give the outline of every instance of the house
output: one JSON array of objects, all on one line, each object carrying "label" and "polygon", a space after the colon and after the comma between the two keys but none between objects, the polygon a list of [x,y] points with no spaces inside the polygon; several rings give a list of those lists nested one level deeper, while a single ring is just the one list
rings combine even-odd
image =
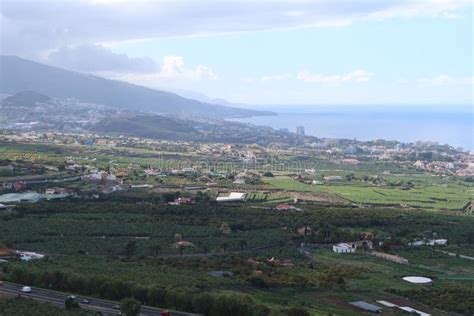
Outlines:
[{"label": "house", "polygon": [[190,242],[185,240],[182,240],[177,242],[173,245],[177,248],[184,247],[191,247],[195,246],[194,244]]},{"label": "house", "polygon": [[447,239],[431,239],[427,240],[416,240],[408,243],[409,246],[416,247],[425,245],[428,246],[443,246],[447,245]]},{"label": "house", "polygon": [[303,226],[297,229],[297,231],[298,235],[305,236],[311,233],[311,227],[310,227],[306,225],[304,226]]},{"label": "house", "polygon": [[47,195],[60,194],[67,194],[68,192],[69,191],[65,188],[61,188],[55,187],[53,188],[49,188],[45,190],[45,194]]},{"label": "house", "polygon": [[245,178],[239,177],[237,177],[233,183],[235,184],[244,185],[246,182]]},{"label": "house", "polygon": [[23,251],[16,251],[16,254],[19,256],[22,261],[26,261],[43,259],[46,256],[44,255],[39,253]]},{"label": "house", "polygon": [[272,258],[267,260],[268,262],[279,266],[286,267],[294,267],[294,263],[291,260],[287,259],[279,260],[281,259],[275,259],[273,256]]},{"label": "house", "polygon": [[373,243],[371,240],[365,239],[364,240],[360,240],[352,242],[346,243],[339,243],[335,245],[333,245],[333,252],[340,253],[352,253],[356,250],[361,247],[366,247],[370,249],[374,248],[373,247]]},{"label": "house", "polygon": [[217,202],[230,202],[243,201],[244,197],[245,197],[245,193],[237,192],[232,192],[227,196],[218,196],[216,199]]},{"label": "house", "polygon": [[275,209],[278,210],[290,210],[295,209],[295,207],[291,205],[284,203],[280,204],[279,204],[275,206]]},{"label": "house", "polygon": [[187,198],[181,197],[176,199],[172,202],[167,203],[170,205],[189,205],[194,204],[194,202],[191,198]]},{"label": "house", "polygon": [[13,184],[13,188],[16,192],[17,191],[25,190],[27,187],[26,182],[22,181],[17,181]]},{"label": "house", "polygon": [[408,242],[408,246],[418,247],[419,246],[425,245],[425,241],[423,240],[414,240],[416,241]]},{"label": "house", "polygon": [[447,245],[447,239],[431,239],[426,242],[426,245],[432,246],[441,245]]},{"label": "house", "polygon": [[42,195],[35,192],[26,192],[24,193],[12,193],[1,195],[0,196],[0,203],[18,203],[27,202],[32,203],[37,202],[43,198],[43,196]]},{"label": "house", "polygon": [[373,242],[371,240],[365,239],[364,240],[360,240],[353,242],[356,248],[362,247],[366,247],[370,249],[374,248],[373,247]]},{"label": "house", "polygon": [[324,180],[331,182],[335,182],[343,180],[342,179],[342,177],[340,176],[327,176],[323,178],[325,179]]},{"label": "house", "polygon": [[356,245],[352,243],[338,243],[340,244],[333,245],[333,252],[338,253],[354,253],[356,249]]},{"label": "house", "polygon": [[375,313],[379,313],[384,309],[376,305],[368,303],[364,301],[353,301],[355,302],[350,302],[348,303],[354,306],[367,312]]},{"label": "house", "polygon": [[[290,210],[295,211],[301,212],[304,211],[300,208],[295,207],[295,206],[284,203],[283,203],[275,206],[274,209],[280,211]],[[297,201],[296,198],[295,201]]]}]

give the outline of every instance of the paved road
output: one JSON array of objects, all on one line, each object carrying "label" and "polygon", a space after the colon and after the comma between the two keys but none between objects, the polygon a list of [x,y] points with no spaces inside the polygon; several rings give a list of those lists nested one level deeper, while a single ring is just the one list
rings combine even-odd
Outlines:
[{"label": "paved road", "polygon": [[[23,285],[6,282],[4,284],[0,286],[0,293],[16,296],[19,295],[22,297],[33,299],[37,301],[46,302],[53,304],[60,307],[64,307],[65,298],[70,294],[33,287],[31,293],[24,293],[20,292]],[[82,296],[78,296],[78,300],[86,299],[90,302],[88,304],[78,303],[84,309],[101,312],[104,315],[120,315],[120,311],[116,306],[120,304],[117,302],[99,299]],[[160,312],[164,310],[162,309],[146,306],[142,306],[140,315],[145,316],[155,316],[160,315]],[[170,314],[174,316],[186,316],[197,315],[189,313],[174,311],[170,311]]]}]

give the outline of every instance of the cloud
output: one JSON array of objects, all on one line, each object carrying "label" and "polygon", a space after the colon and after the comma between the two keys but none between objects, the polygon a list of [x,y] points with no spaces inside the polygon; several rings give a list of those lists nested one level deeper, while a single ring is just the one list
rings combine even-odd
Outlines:
[{"label": "cloud", "polygon": [[82,45],[75,47],[63,47],[50,53],[47,58],[47,62],[56,66],[69,69],[87,72],[92,72],[96,73],[109,72],[148,73],[155,72],[159,69],[154,61],[149,57],[137,58],[132,58],[124,54],[119,54],[112,52],[112,50],[99,45]]},{"label": "cloud", "polygon": [[162,63],[161,71],[157,74],[157,78],[161,80],[215,80],[219,78],[209,67],[202,65],[197,65],[195,69],[187,68],[185,67],[184,58],[181,56],[165,56],[163,59],[163,65]]},{"label": "cloud", "polygon": [[418,80],[419,85],[424,86],[459,86],[474,85],[474,77],[456,77],[444,74],[443,74],[430,78],[422,78]]},{"label": "cloud", "polygon": [[326,75],[324,74],[314,74],[307,70],[304,70],[299,72],[296,76],[297,80],[306,82],[317,83],[323,85],[339,85],[343,83],[352,82],[360,83],[369,81],[373,75],[373,74],[364,70],[355,70],[355,71],[343,74]]},{"label": "cloud", "polygon": [[26,57],[40,56],[46,51],[58,50],[62,46],[74,47],[86,44],[110,43],[179,36],[194,36],[305,27],[341,27],[355,22],[371,20],[375,21],[400,17],[426,16],[435,17],[452,17],[459,8],[472,5],[470,0],[363,0],[342,2],[333,0],[267,1],[244,1],[182,0],[178,1],[160,0],[115,1],[111,0],[81,1],[2,1],[0,19],[2,40],[0,53],[19,55]]},{"label": "cloud", "polygon": [[198,65],[193,68],[186,66],[183,56],[168,55],[170,56],[164,56],[160,70],[153,73],[109,73],[106,75],[108,78],[125,81],[154,88],[175,88],[192,87],[199,83],[203,83],[207,81],[213,81],[218,79],[218,75],[210,68],[204,65]]}]

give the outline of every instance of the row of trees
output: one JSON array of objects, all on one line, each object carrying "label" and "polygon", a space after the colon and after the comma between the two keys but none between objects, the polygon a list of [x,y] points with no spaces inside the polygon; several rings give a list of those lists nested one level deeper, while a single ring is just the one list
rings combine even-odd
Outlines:
[{"label": "row of trees", "polygon": [[213,295],[205,293],[198,294],[192,293],[180,292],[176,290],[164,288],[146,288],[132,283],[95,277],[87,277],[75,275],[68,275],[58,271],[54,272],[40,271],[33,272],[16,266],[12,271],[7,271],[8,279],[12,282],[32,285],[42,287],[94,296],[114,300],[121,300],[127,298],[133,298],[143,304],[165,308],[170,308],[190,312],[213,316],[224,315],[230,316],[265,315],[269,315],[271,310],[266,306],[256,304],[250,297],[241,295],[233,294],[224,295],[220,294]]}]

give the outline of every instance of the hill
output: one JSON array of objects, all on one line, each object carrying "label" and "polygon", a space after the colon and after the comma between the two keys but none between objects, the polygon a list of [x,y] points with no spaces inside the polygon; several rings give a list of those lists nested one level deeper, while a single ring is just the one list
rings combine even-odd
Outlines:
[{"label": "hill", "polygon": [[120,109],[168,114],[190,115],[218,117],[238,117],[273,114],[270,112],[249,110],[211,104],[181,97],[176,94],[157,90],[120,81],[112,80],[96,76],[71,71],[38,63],[13,56],[0,56],[0,93],[6,93],[11,94],[26,90],[33,90],[52,97],[65,98],[72,98],[83,101],[110,106]]},{"label": "hill", "polygon": [[147,138],[151,138],[169,140],[194,140],[199,137],[198,133],[190,124],[186,124],[186,121],[164,116],[134,116],[130,117],[112,117],[104,119],[99,122],[92,127],[92,131],[113,134],[119,134]]},{"label": "hill", "polygon": [[48,96],[32,91],[21,91],[16,93],[15,94],[5,98],[3,101],[6,105],[15,106],[15,105],[22,106],[29,106],[33,105],[37,103],[44,103],[52,99]]}]

